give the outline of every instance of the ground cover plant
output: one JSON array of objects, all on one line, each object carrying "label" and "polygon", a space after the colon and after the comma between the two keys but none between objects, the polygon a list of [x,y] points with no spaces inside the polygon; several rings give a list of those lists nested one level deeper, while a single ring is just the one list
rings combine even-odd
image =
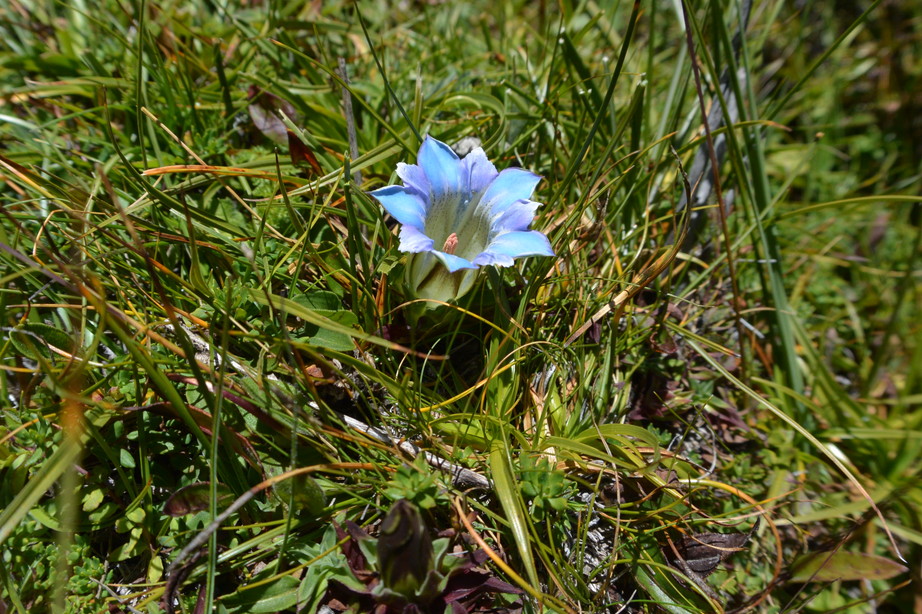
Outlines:
[{"label": "ground cover plant", "polygon": [[922,605],[920,557],[922,348],[919,331],[922,6],[915,2],[437,2],[10,2],[0,7],[0,386],[0,612],[910,612]]}]

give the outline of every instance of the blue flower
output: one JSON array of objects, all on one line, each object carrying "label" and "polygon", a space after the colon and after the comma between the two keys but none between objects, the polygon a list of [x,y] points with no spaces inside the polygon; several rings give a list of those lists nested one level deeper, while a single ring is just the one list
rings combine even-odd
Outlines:
[{"label": "blue flower", "polygon": [[384,187],[371,193],[401,225],[399,250],[413,254],[407,265],[407,278],[411,291],[420,298],[447,300],[461,297],[472,287],[479,267],[490,265],[503,267],[512,265],[515,258],[540,255],[553,256],[553,251],[546,236],[540,232],[528,229],[540,204],[530,199],[541,177],[523,169],[511,168],[498,172],[479,146],[461,160],[446,144],[427,136],[420,147],[415,165],[398,163],[396,172],[404,184]]}]

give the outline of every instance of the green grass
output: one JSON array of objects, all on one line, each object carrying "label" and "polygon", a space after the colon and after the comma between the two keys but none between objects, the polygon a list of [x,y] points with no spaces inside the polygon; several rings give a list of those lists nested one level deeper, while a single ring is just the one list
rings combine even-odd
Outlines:
[{"label": "green grass", "polygon": [[[454,577],[495,578],[513,586],[469,603],[471,611],[650,612],[910,612],[919,598],[922,509],[922,346],[917,314],[920,305],[922,20],[920,3],[756,3],[739,46],[740,3],[659,3],[219,3],[14,2],[0,9],[0,377],[0,612],[317,611],[343,596],[356,589],[388,559],[356,527],[386,542],[382,521],[395,500],[409,499],[423,514],[422,544],[486,552],[480,573],[456,569]],[[557,255],[484,272],[475,290],[455,304],[428,311],[406,293],[395,224],[367,192],[396,182],[396,163],[413,161],[425,133],[451,144],[475,136],[499,169],[518,165],[542,175],[535,228],[548,234]],[[719,162],[719,181],[704,204],[691,212],[680,205],[696,176],[695,158]],[[735,122],[702,129],[712,105],[728,105],[740,100]],[[472,471],[464,482],[435,467],[440,461]],[[696,540],[727,540],[695,557]],[[343,87],[351,94],[352,115],[343,110]]]}]

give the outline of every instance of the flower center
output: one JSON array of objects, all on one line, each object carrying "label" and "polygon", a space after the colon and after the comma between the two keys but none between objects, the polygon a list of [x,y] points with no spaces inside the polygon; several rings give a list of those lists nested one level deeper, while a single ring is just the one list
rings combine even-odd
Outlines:
[{"label": "flower center", "polygon": [[445,241],[442,251],[447,254],[454,255],[456,249],[459,241],[458,237],[456,233],[451,233]]}]

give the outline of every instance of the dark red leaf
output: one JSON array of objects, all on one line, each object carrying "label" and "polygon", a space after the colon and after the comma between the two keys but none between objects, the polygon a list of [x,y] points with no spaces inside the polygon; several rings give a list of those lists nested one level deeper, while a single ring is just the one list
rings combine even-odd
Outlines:
[{"label": "dark red leaf", "polygon": [[322,169],[316,157],[310,147],[303,142],[293,131],[287,129],[287,139],[289,148],[289,152],[292,164],[298,168],[309,169],[308,176],[318,176],[323,174]]}]

